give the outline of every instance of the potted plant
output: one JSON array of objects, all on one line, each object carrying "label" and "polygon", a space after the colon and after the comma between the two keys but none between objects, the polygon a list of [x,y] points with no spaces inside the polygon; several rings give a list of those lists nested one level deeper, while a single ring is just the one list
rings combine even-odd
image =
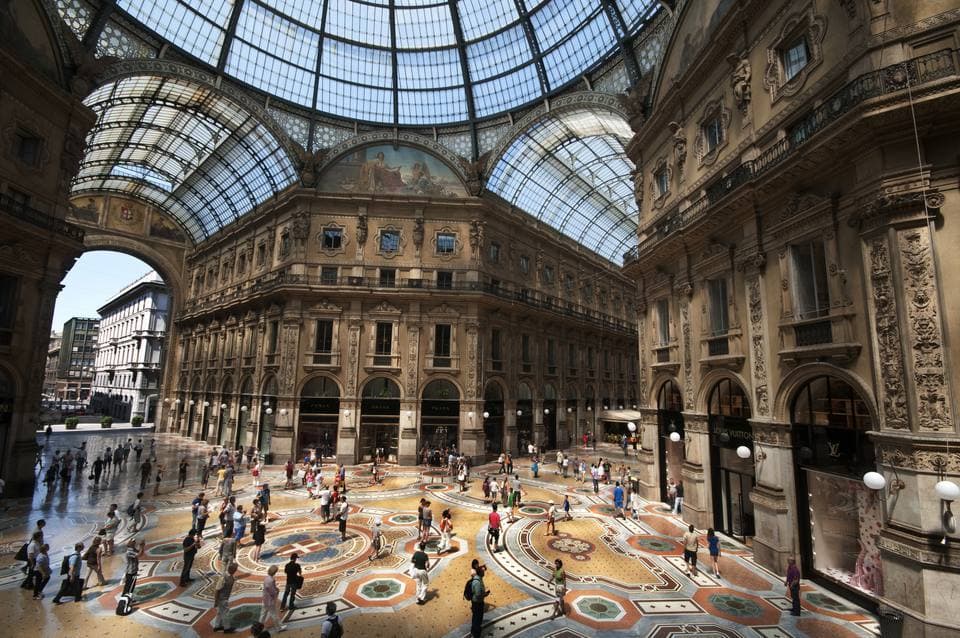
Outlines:
[{"label": "potted plant", "polygon": [[138,415],[134,416],[133,415],[131,422],[133,427],[141,427],[144,420],[142,416]]},{"label": "potted plant", "polygon": [[101,428],[106,429],[111,428],[113,420],[112,416],[103,416],[100,421]]},{"label": "potted plant", "polygon": [[77,429],[77,426],[80,420],[76,417],[68,417],[65,421],[65,426],[67,430],[73,430]]}]

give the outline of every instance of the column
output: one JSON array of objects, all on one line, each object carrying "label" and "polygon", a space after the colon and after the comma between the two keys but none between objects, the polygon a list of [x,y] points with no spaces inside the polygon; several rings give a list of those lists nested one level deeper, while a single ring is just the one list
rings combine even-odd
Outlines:
[{"label": "column", "polygon": [[711,479],[709,469],[710,449],[707,416],[702,414],[684,412],[684,443],[685,448],[684,461],[681,472],[684,489],[684,499],[682,509],[682,517],[685,522],[694,524],[698,529],[704,529],[713,525]]},{"label": "column", "polygon": [[417,465],[419,461],[418,452],[419,439],[417,434],[420,430],[419,423],[420,410],[418,400],[408,400],[401,402],[400,412],[398,461],[399,465]]},{"label": "column", "polygon": [[460,449],[463,454],[471,459],[474,464],[482,463],[485,459],[485,445],[486,437],[483,428],[483,401],[461,401],[460,406],[461,413],[460,424]]},{"label": "column", "polygon": [[638,452],[638,460],[639,464],[636,472],[639,478],[640,493],[643,498],[653,501],[660,501],[660,492],[658,482],[658,472],[657,463],[661,442],[658,432],[657,411],[651,408],[641,408],[642,417],[638,425],[641,445],[642,449]]},{"label": "column", "polygon": [[532,431],[534,442],[538,450],[542,450],[546,440],[546,432],[544,422],[543,406],[544,404],[542,399],[538,398],[533,400],[532,404],[533,408],[533,429]]},{"label": "column", "polygon": [[795,484],[796,480],[789,424],[752,420],[756,485],[750,495],[750,499],[754,506],[755,533],[754,540],[754,555],[758,564],[781,575],[786,572],[788,558],[798,553],[796,502]]},{"label": "column", "polygon": [[350,464],[356,463],[358,459],[357,451],[358,443],[357,439],[358,433],[357,425],[359,421],[359,401],[354,398],[341,400],[340,405],[341,409],[337,448],[337,462]]},{"label": "column", "polygon": [[515,459],[519,452],[517,441],[517,430],[516,419],[517,401],[514,399],[504,400],[504,410],[505,452],[510,452]]}]

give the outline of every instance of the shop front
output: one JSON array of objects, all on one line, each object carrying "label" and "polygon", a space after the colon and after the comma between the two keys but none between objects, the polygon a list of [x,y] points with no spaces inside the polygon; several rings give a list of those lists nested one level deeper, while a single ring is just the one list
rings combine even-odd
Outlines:
[{"label": "shop front", "polygon": [[[710,454],[713,494],[714,528],[728,535],[745,539],[754,535],[754,512],[750,494],[756,482],[753,454],[753,434],[749,420],[751,416],[749,401],[740,385],[725,378],[715,385],[711,392],[708,407],[708,422],[710,438]],[[739,456],[745,450],[747,454]]]},{"label": "shop front", "polygon": [[660,441],[659,452],[660,491],[662,500],[667,501],[667,491],[670,483],[680,483],[682,479],[682,468],[685,456],[683,404],[680,392],[673,380],[668,380],[660,388],[657,395],[657,409],[658,429]]},{"label": "shop front", "polygon": [[866,403],[848,383],[833,377],[821,376],[810,380],[797,393],[791,406],[800,529],[805,531],[800,536],[802,567],[805,574],[828,587],[868,599],[876,599],[884,594],[878,540],[883,521],[880,501],[876,494],[863,485],[863,473],[876,469],[874,445],[867,433],[873,429],[873,421]]},{"label": "shop front", "polygon": [[221,405],[218,411],[217,426],[217,434],[216,439],[217,445],[222,446],[226,443],[227,439],[226,432],[229,420],[230,406],[234,399],[233,394],[233,383],[231,378],[227,377],[223,384],[220,395]]},{"label": "shop front", "polygon": [[484,394],[483,422],[485,441],[485,454],[490,455],[498,455],[504,451],[504,404],[502,391],[500,385],[494,381],[486,386]]},{"label": "shop front", "polygon": [[458,389],[451,382],[444,380],[436,380],[431,382],[424,388],[421,404],[421,448],[425,446],[432,449],[458,448],[459,431],[460,397]]},{"label": "shop front", "polygon": [[398,461],[399,446],[400,400],[400,388],[395,382],[387,378],[375,378],[364,386],[361,401],[360,426],[360,444],[359,455],[361,462],[371,462],[375,455],[393,464]]},{"label": "shop front", "polygon": [[529,387],[526,383],[520,383],[518,387],[518,398],[516,408],[517,443],[520,455],[526,455],[528,451],[528,444],[534,443],[533,422],[533,408],[532,393]]},{"label": "shop front", "polygon": [[336,456],[337,435],[340,407],[339,387],[332,379],[322,376],[313,378],[304,385],[299,402],[296,453],[299,459],[308,456],[313,452],[319,457]]}]

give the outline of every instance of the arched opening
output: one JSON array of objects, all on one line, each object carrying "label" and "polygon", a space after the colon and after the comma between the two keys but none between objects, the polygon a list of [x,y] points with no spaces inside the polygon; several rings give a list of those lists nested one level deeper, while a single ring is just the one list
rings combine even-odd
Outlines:
[{"label": "arched opening", "polygon": [[222,386],[220,396],[220,405],[217,411],[217,431],[216,440],[217,444],[221,446],[225,445],[226,441],[228,423],[231,406],[233,402],[233,382],[231,378],[227,377]]},{"label": "arched opening", "polygon": [[401,389],[392,379],[385,377],[377,377],[367,382],[362,391],[360,423],[360,448],[359,452],[361,461],[371,461],[375,455],[390,462],[398,462],[398,451]]},{"label": "arched opening", "polygon": [[484,390],[484,399],[483,418],[485,441],[485,453],[493,455],[498,455],[504,451],[504,399],[502,389],[499,383],[490,381]]},{"label": "arched opening", "polygon": [[299,455],[309,457],[312,450],[322,458],[336,455],[337,433],[340,405],[340,388],[333,379],[325,376],[317,376],[307,381],[300,393],[296,451]]},{"label": "arched opening", "polygon": [[437,379],[427,384],[422,393],[421,408],[421,436],[422,446],[426,446],[436,449],[452,448],[456,449],[459,438],[459,426],[460,396],[459,390],[452,382],[442,379]]},{"label": "arched opening", "polygon": [[96,421],[102,416],[109,416],[118,422],[129,422],[135,416],[151,423],[162,384],[173,293],[164,276],[138,256],[110,250],[89,250],[79,258],[63,280],[54,311],[50,346],[47,352],[40,421],[60,422],[73,415],[85,420]]},{"label": "arched opening", "polygon": [[[729,535],[743,538],[754,535],[754,512],[750,494],[756,481],[753,459],[753,435],[750,423],[751,411],[748,397],[739,383],[728,378],[720,380],[711,390],[708,403],[708,424],[709,428],[714,519],[715,528]],[[741,458],[737,452],[743,446],[752,453],[747,458]]]},{"label": "arched opening", "polygon": [[866,400],[848,383],[836,377],[824,375],[811,378],[798,389],[791,401],[790,417],[794,440],[799,526],[802,564],[805,573],[819,578],[826,584],[875,596],[883,595],[880,555],[877,540],[883,521],[879,498],[862,483],[862,473],[876,469],[875,447],[868,434],[875,426]]},{"label": "arched opening", "polygon": [[187,436],[192,437],[194,433],[199,431],[199,427],[196,421],[200,411],[202,398],[201,393],[201,382],[199,377],[194,379],[188,401],[187,422]]},{"label": "arched opening", "polygon": [[568,445],[572,447],[575,441],[579,441],[580,432],[580,428],[577,392],[576,388],[569,384],[566,388],[566,399],[564,400],[565,416],[565,427],[568,440]]},{"label": "arched opening", "polygon": [[276,417],[275,411],[278,392],[277,378],[271,374],[264,382],[260,398],[260,414],[259,433],[257,439],[257,450],[267,459],[271,453],[272,435]]},{"label": "arched opening", "polygon": [[207,382],[202,404],[201,415],[201,429],[200,440],[212,443],[215,439],[212,424],[213,415],[217,409],[218,396],[216,388],[217,386],[216,378],[210,377]]},{"label": "arched opening", "polygon": [[581,438],[585,449],[591,441],[596,442],[596,426],[597,420],[596,391],[593,386],[587,386],[584,394],[585,428]]},{"label": "arched opening", "polygon": [[547,383],[544,387],[543,414],[543,421],[545,432],[545,449],[552,450],[557,448],[558,435],[557,432],[557,396],[555,388],[552,384]]},{"label": "arched opening", "polygon": [[685,455],[683,406],[681,393],[675,383],[671,380],[667,380],[659,389],[657,395],[657,409],[659,433],[661,440],[659,455],[660,485],[661,497],[666,503],[668,486],[672,482],[678,484],[682,481],[681,473]]},{"label": "arched opening", "polygon": [[239,397],[239,413],[237,427],[234,434],[233,449],[239,449],[243,442],[243,433],[247,431],[249,426],[250,414],[255,398],[253,394],[253,383],[251,378],[247,377],[242,384]]},{"label": "arched opening", "polygon": [[529,386],[522,381],[518,386],[518,395],[516,409],[517,442],[521,455],[527,454],[529,444],[533,442],[533,401],[532,392]]},{"label": "arched opening", "polygon": [[5,460],[3,452],[6,448],[7,442],[9,438],[14,410],[14,405],[16,394],[16,384],[5,369],[0,366],[0,474],[4,471]]}]

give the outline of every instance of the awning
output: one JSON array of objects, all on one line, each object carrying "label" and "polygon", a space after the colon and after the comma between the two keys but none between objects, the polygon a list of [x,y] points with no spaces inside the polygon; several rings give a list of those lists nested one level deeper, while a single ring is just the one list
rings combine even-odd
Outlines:
[{"label": "awning", "polygon": [[642,418],[642,413],[635,410],[604,410],[599,413],[598,418],[602,421],[627,422],[634,422],[639,425]]}]

